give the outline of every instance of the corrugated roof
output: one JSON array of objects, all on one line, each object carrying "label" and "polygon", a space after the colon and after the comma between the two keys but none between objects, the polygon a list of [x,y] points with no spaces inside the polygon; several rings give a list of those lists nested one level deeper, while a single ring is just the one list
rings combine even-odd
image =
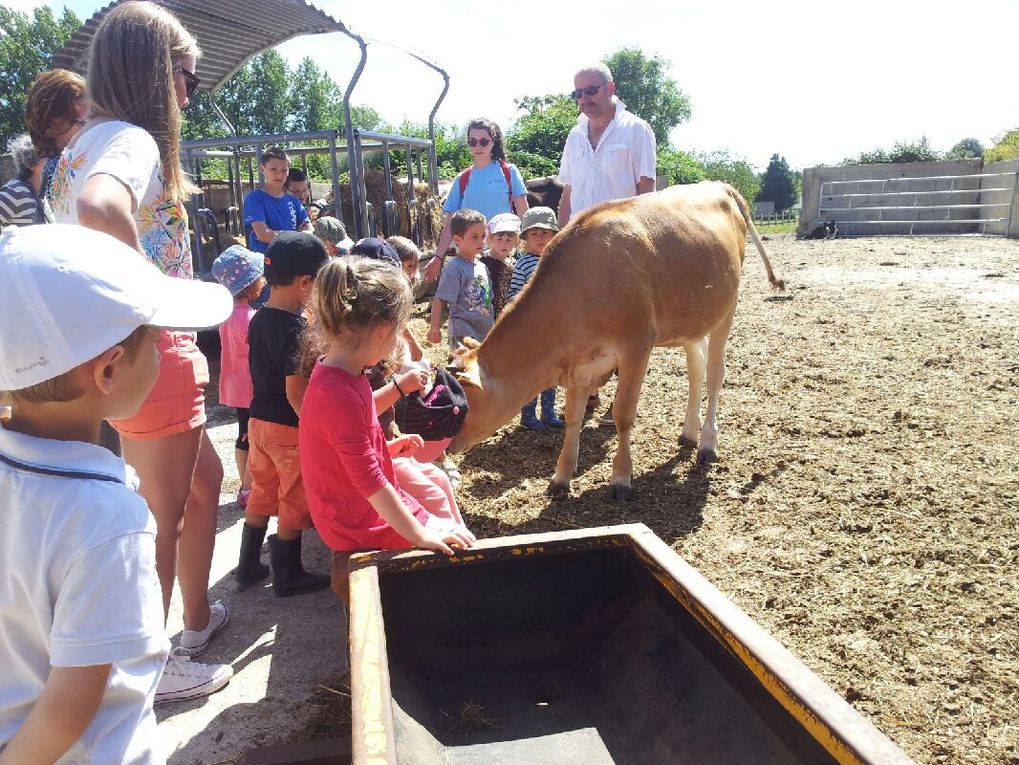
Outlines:
[{"label": "corrugated roof", "polygon": [[[158,0],[158,4],[171,10],[197,40],[203,55],[198,61],[196,73],[201,80],[200,90],[215,90],[237,71],[252,57],[295,37],[346,30],[343,24],[303,0]],[[52,59],[51,66],[71,69],[83,73],[86,67],[88,47],[104,15],[123,0],[117,0],[93,15]]]}]

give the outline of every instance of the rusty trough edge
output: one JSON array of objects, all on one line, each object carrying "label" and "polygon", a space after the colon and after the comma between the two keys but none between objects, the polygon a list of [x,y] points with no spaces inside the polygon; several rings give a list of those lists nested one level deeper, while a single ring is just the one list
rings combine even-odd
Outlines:
[{"label": "rusty trough edge", "polygon": [[913,761],[879,729],[841,697],[820,678],[651,531],[646,528],[632,535],[635,552],[662,585],[755,675],[771,696],[786,708],[837,761],[849,765],[913,765]]},{"label": "rusty trough edge", "polygon": [[[846,765],[916,765],[907,755],[884,734],[642,523],[634,523],[558,532],[500,537],[479,541],[475,547],[449,558],[439,553],[420,551],[354,553],[350,559],[350,644],[353,711],[353,762],[359,765],[395,765],[396,759],[391,692],[378,572],[400,572],[518,557],[547,551],[560,553],[628,546],[673,597],[752,672],[769,694],[788,710],[837,761]],[[365,703],[376,713],[374,717],[365,716]]]}]

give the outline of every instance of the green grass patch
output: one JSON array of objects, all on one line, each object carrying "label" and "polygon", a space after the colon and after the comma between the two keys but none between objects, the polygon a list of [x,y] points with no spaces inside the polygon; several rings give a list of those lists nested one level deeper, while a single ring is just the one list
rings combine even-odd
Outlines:
[{"label": "green grass patch", "polygon": [[798,223],[795,221],[784,221],[782,222],[755,222],[755,226],[759,233],[764,234],[795,233]]}]

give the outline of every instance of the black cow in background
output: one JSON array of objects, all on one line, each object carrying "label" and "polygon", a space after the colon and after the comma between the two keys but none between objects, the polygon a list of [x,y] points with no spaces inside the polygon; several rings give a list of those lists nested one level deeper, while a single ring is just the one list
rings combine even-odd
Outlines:
[{"label": "black cow in background", "polygon": [[563,187],[554,176],[549,176],[526,181],[527,199],[529,207],[543,206],[548,207],[558,212],[559,206],[563,191]]}]

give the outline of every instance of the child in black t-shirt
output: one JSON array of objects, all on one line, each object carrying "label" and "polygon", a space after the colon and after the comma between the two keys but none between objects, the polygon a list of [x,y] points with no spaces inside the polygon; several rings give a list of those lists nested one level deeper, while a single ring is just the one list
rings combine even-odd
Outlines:
[{"label": "child in black t-shirt", "polygon": [[269,537],[274,596],[283,597],[316,591],[329,585],[330,577],[306,572],[301,563],[301,532],[312,525],[301,477],[298,444],[298,421],[307,381],[301,369],[300,340],[306,323],[300,314],[311,296],[315,275],[329,257],[320,239],[307,232],[282,232],[272,241],[265,256],[264,275],[272,290],[267,304],[251,318],[248,337],[250,370],[254,393],[250,408],[248,466],[252,475],[252,492],[247,504],[238,566],[235,572],[238,590],[266,577],[270,571],[259,559],[270,516],[278,515],[277,534]]}]

